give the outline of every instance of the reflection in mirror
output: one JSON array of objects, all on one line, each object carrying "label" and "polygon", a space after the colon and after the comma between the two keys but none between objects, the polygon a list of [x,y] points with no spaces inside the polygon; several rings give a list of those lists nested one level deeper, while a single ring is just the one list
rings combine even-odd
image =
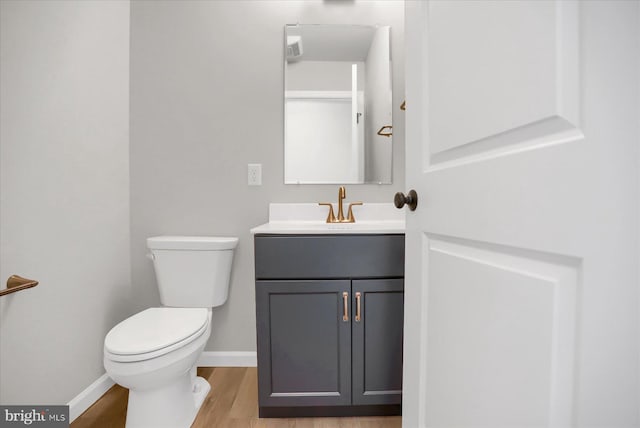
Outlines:
[{"label": "reflection in mirror", "polygon": [[328,25],[286,25],[285,30],[285,83],[284,106],[285,130],[285,184],[325,183],[330,184],[391,183],[392,171],[392,90],[390,51],[390,26]]}]

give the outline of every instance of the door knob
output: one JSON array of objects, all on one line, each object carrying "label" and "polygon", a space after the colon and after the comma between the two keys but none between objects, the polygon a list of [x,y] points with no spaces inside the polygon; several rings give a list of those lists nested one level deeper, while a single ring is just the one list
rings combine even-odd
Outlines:
[{"label": "door knob", "polygon": [[405,204],[408,206],[411,211],[415,210],[417,206],[418,200],[417,194],[415,190],[410,190],[407,195],[406,195],[401,192],[397,192],[394,197],[394,205],[399,209],[403,208]]}]

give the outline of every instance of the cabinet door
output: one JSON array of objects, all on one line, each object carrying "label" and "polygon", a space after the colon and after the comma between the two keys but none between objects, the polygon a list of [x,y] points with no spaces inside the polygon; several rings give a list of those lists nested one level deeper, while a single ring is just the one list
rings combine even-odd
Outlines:
[{"label": "cabinet door", "polygon": [[[374,280],[354,280],[352,284],[352,309],[353,358],[352,373],[353,379],[352,392],[354,405],[400,404],[402,397],[402,369],[404,286],[404,279],[378,279]],[[359,311],[360,318],[356,319]]]},{"label": "cabinet door", "polygon": [[259,401],[260,406],[324,406],[347,405],[351,403],[351,341],[350,280],[306,280],[302,281],[256,281]]}]

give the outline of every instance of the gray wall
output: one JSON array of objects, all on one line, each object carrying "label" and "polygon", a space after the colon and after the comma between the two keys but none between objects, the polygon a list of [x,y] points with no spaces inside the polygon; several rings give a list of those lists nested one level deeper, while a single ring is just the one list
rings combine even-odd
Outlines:
[{"label": "gray wall", "polygon": [[[234,266],[230,296],[227,304],[214,310],[212,335],[206,351],[255,351],[255,316],[252,241],[248,229],[267,221],[268,202],[303,202],[336,201],[337,185],[283,185],[283,55],[284,25],[295,23],[342,23],[391,25],[394,90],[394,160],[393,185],[355,185],[347,187],[347,200],[362,200],[368,202],[391,202],[394,192],[404,189],[404,113],[398,108],[404,97],[403,2],[391,0],[387,2],[343,1],[197,1],[131,2],[131,251],[133,287],[137,309],[160,304],[151,263],[145,257],[145,240],[149,235],[169,234],[233,235],[240,238]],[[247,187],[247,163],[263,163],[263,186]]]},{"label": "gray wall", "polygon": [[111,327],[130,313],[129,196],[128,110],[129,96],[129,1],[4,1],[0,3],[0,281],[4,282],[9,275],[18,274],[39,280],[40,286],[0,298],[0,402],[4,404],[61,404],[67,402],[103,374],[102,357],[104,336]]}]

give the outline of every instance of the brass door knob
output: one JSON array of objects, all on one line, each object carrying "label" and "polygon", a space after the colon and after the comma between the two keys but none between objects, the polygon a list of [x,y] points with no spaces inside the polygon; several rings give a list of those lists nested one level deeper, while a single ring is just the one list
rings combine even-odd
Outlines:
[{"label": "brass door knob", "polygon": [[396,208],[400,209],[407,205],[411,211],[415,210],[417,206],[418,200],[417,194],[415,190],[410,190],[407,195],[406,195],[401,192],[397,192],[394,197],[394,204]]}]

